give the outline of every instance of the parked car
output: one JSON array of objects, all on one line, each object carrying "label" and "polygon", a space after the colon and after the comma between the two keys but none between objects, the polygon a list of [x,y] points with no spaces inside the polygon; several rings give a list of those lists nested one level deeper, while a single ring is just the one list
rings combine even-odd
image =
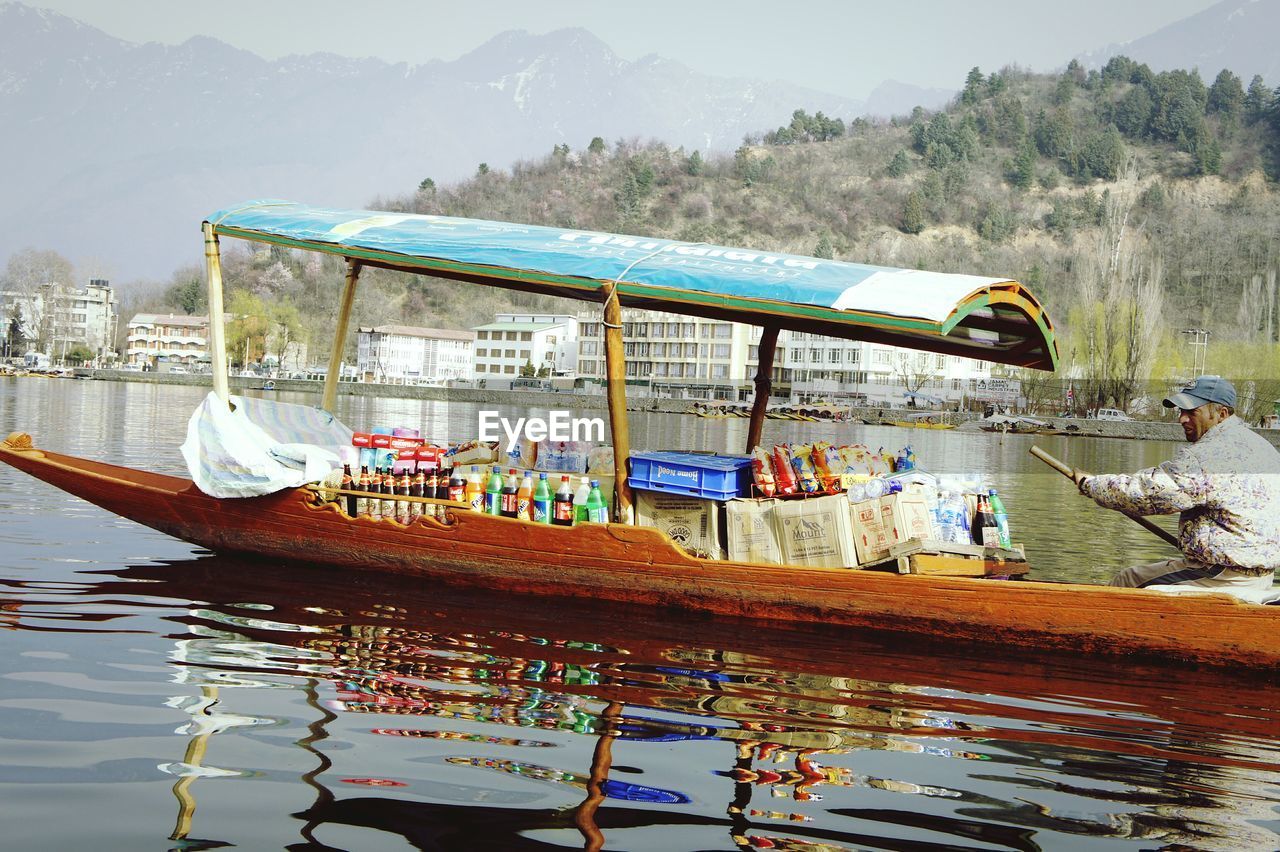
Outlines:
[{"label": "parked car", "polygon": [[1134,419],[1124,412],[1118,409],[1110,408],[1100,408],[1093,415],[1094,419],[1109,421],[1128,421],[1132,422]]}]

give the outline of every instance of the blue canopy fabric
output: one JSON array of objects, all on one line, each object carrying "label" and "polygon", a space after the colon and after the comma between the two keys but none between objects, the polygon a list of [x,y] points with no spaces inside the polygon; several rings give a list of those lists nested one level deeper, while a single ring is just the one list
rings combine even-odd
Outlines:
[{"label": "blue canopy fabric", "polygon": [[1052,326],[1037,301],[1016,280],[879,267],[765,251],[587,231],[409,213],[338,210],[273,200],[247,202],[216,212],[207,219],[216,234],[339,255],[360,263],[600,302],[614,291],[623,305],[873,341],[1052,370],[1058,359]]}]

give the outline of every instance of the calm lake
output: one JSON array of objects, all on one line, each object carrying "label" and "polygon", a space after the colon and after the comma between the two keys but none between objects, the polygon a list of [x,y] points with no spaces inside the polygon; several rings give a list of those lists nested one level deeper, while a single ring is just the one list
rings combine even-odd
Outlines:
[{"label": "calm lake", "polygon": [[[911,642],[910,637],[861,637],[800,625],[787,631],[653,610],[444,590],[404,578],[220,557],[123,520],[0,465],[0,801],[5,849],[431,849],[823,850],[1280,849],[1280,693],[1272,681],[1215,671]],[[1171,555],[1150,532],[1079,497],[1070,483],[1028,455],[1030,437],[769,421],[764,442],[822,438],[895,450],[911,442],[921,467],[936,472],[983,471],[1002,495],[1038,580],[1097,581],[1124,565]],[[0,380],[0,435],[27,430],[41,448],[186,475],[178,447],[205,388],[6,377]],[[471,405],[343,397],[336,412],[351,427],[413,425],[435,440],[474,438],[478,411]],[[741,450],[747,422],[637,413],[631,418],[633,448]],[[1037,438],[1038,444],[1073,465],[1100,471],[1132,470],[1170,457],[1177,444],[1086,438]],[[280,394],[286,401],[315,403],[319,396]]]}]

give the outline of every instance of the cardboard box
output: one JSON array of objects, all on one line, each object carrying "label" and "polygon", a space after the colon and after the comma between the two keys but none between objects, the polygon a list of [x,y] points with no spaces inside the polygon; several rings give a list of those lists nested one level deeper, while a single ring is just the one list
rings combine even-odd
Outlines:
[{"label": "cardboard box", "polygon": [[898,494],[890,495],[882,499],[891,501],[894,513],[895,545],[910,539],[933,539],[937,537],[933,515],[924,496],[917,493],[906,492]]},{"label": "cardboard box", "polygon": [[775,522],[775,500],[735,499],[726,503],[726,518],[728,559],[735,561],[769,564],[778,564],[782,561]]},{"label": "cardboard box", "polygon": [[783,563],[789,564],[830,567],[852,567],[857,563],[850,518],[849,502],[843,494],[800,500],[778,501],[774,508],[776,529]]},{"label": "cardboard box", "polygon": [[889,559],[890,548],[900,540],[897,534],[894,518],[892,497],[885,497],[862,501],[849,505],[848,513],[850,517],[857,565],[866,565]]},{"label": "cardboard box", "polygon": [[724,559],[724,548],[720,518],[721,506],[715,501],[669,493],[646,491],[634,491],[637,519],[640,525],[657,528],[665,533],[691,555],[702,558]]}]

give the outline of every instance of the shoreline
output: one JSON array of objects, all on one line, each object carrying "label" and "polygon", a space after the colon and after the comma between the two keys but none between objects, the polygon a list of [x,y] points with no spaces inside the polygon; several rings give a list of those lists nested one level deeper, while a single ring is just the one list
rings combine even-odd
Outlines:
[{"label": "shoreline", "polygon": [[[398,385],[340,381],[337,390],[338,395],[532,407],[560,407],[584,410],[607,410],[607,398],[604,392],[509,390]],[[1182,442],[1184,437],[1179,423],[1159,421],[1102,421],[1079,418],[1035,416],[1053,429],[1064,429],[1069,425],[1078,426],[1080,437],[1095,437]],[[94,380],[212,387],[212,378],[204,374],[174,374],[95,369],[91,372]],[[697,400],[650,397],[635,397],[628,400],[628,411],[676,414],[688,414],[690,406]],[[321,394],[322,381],[302,379],[272,379],[275,391]],[[880,413],[887,419],[906,415],[911,410],[871,407],[850,407],[854,420],[847,422],[860,424],[862,418],[874,421]],[[261,389],[267,378],[230,376],[229,387],[234,391]],[[957,429],[967,433],[979,432],[979,416],[966,414]],[[1275,446],[1280,447],[1280,429],[1261,430],[1251,427]]]}]

